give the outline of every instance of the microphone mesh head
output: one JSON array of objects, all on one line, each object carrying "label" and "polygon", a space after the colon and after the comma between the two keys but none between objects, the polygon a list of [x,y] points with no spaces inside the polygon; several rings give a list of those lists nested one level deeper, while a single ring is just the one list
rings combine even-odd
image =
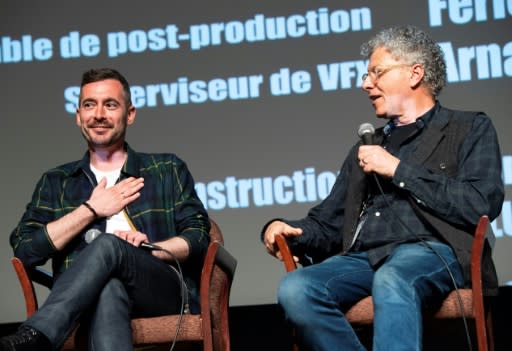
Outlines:
[{"label": "microphone mesh head", "polygon": [[87,230],[85,234],[85,240],[87,244],[91,243],[94,239],[102,233],[99,229],[94,228],[90,228],[92,229]]},{"label": "microphone mesh head", "polygon": [[365,134],[369,134],[373,135],[375,133],[375,129],[373,125],[370,123],[364,123],[360,125],[358,131],[358,136],[361,137]]}]

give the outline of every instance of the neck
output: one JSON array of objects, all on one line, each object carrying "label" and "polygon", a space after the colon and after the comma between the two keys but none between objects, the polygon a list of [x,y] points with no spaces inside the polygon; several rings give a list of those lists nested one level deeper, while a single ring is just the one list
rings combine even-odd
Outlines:
[{"label": "neck", "polygon": [[89,150],[91,164],[97,169],[103,171],[109,171],[121,168],[124,164],[127,157],[127,153],[123,147],[107,148],[102,148],[98,147],[92,148],[92,146]]},{"label": "neck", "polygon": [[396,126],[400,126],[410,124],[415,122],[418,118],[422,116],[431,109],[435,104],[435,100],[431,98],[427,99],[412,101],[410,105],[406,105],[402,114],[393,118],[393,120]]}]

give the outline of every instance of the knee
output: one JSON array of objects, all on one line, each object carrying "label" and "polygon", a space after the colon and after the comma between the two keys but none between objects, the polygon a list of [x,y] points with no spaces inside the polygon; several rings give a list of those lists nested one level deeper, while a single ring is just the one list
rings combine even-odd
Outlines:
[{"label": "knee", "polygon": [[110,312],[111,314],[114,310],[119,309],[125,311],[130,304],[130,300],[124,285],[120,280],[115,278],[111,278],[105,285],[101,291],[99,295],[97,305],[101,310],[105,310]]},{"label": "knee", "polygon": [[294,301],[298,299],[304,290],[305,282],[301,276],[301,275],[294,272],[285,275],[281,281],[278,288],[277,298],[279,303],[282,301],[285,304],[290,301]]},{"label": "knee", "polygon": [[374,278],[373,285],[373,289],[387,289],[394,290],[401,289],[404,284],[406,284],[405,280],[401,276],[400,272],[394,267],[389,267],[383,266],[375,273]]},{"label": "knee", "polygon": [[314,304],[313,300],[313,296],[310,292],[308,281],[297,271],[286,274],[279,285],[277,296],[278,304],[281,306],[288,317],[293,320],[301,317],[307,314],[308,308]]},{"label": "knee", "polygon": [[115,246],[119,244],[119,240],[121,240],[116,236],[111,234],[103,233],[102,233],[93,240],[90,244],[92,247],[92,245],[104,247],[102,246]]},{"label": "knee", "polygon": [[108,253],[115,254],[121,252],[122,246],[123,241],[114,235],[110,234],[101,234],[90,243],[88,247],[91,247],[91,251],[100,254],[110,254]]},{"label": "knee", "polygon": [[111,278],[105,285],[101,292],[100,297],[104,296],[108,297],[112,297],[118,299],[123,299],[126,295],[126,291],[124,285],[120,280],[115,278]]}]

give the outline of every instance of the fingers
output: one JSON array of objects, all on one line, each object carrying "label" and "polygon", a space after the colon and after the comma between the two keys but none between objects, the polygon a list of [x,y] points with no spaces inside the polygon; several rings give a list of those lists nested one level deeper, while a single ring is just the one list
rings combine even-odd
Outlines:
[{"label": "fingers", "polygon": [[391,177],[393,176],[400,161],[397,157],[394,156],[381,146],[375,145],[363,145],[359,147],[358,153],[358,157],[359,165],[365,173],[375,172],[375,173],[385,177]]},{"label": "fingers", "polygon": [[279,234],[288,237],[297,236],[302,234],[302,229],[293,227],[283,222],[279,221],[273,221],[267,228],[264,235],[263,239],[263,243],[268,253],[280,259],[280,254],[276,247],[275,240],[275,236]]},{"label": "fingers", "polygon": [[376,146],[372,146],[364,145],[359,148],[358,154],[359,164],[359,165],[363,168],[371,163],[373,164],[375,162],[375,158],[378,157],[378,153],[380,152],[380,147]]},{"label": "fingers", "polygon": [[106,189],[106,178],[101,179],[97,186],[94,189],[88,201],[94,208],[100,217],[109,217],[121,211],[124,207],[140,197],[140,191],[144,185],[144,179],[141,177],[137,178],[133,177],[129,177]]},{"label": "fingers", "polygon": [[138,178],[130,177],[118,183],[113,187],[117,194],[121,199],[127,203],[129,203],[140,196],[139,190],[140,191],[144,185],[144,178]]},{"label": "fingers", "polygon": [[133,245],[134,246],[138,247],[144,242],[148,242],[148,238],[146,234],[136,231],[114,231],[116,232],[112,233],[121,239]]},{"label": "fingers", "polygon": [[[276,252],[274,256],[280,260],[281,261],[285,260],[284,259],[281,253],[281,252],[277,251],[279,252]],[[293,256],[293,259],[295,263],[299,263],[299,258],[297,256]]]}]

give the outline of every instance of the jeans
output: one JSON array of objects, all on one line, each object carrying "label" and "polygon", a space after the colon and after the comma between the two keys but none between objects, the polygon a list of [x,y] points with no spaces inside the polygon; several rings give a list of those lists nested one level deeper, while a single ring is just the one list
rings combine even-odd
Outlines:
[{"label": "jeans", "polygon": [[[369,264],[367,253],[363,252],[333,256],[320,263],[290,272],[283,277],[278,290],[278,303],[283,309],[287,319],[295,329],[297,341],[305,350],[365,350],[356,333],[344,316],[344,312],[362,298],[372,294],[374,303],[374,317],[373,350],[422,350],[422,309],[439,305],[449,292],[454,289],[454,281],[458,288],[462,286],[464,281],[462,271],[453,251],[449,246],[436,242],[428,242],[428,246],[423,243],[411,243],[399,245],[375,271]],[[445,265],[437,254],[445,260],[453,276],[453,282]]]},{"label": "jeans", "polygon": [[175,270],[146,250],[132,245],[112,235],[104,234],[99,236],[87,246],[70,266],[56,281],[47,299],[37,312],[24,323],[40,331],[47,336],[55,348],[61,347],[68,335],[80,324],[88,326],[88,346],[90,350],[133,350],[130,322],[132,317],[144,317],[178,313],[181,309],[181,285],[179,277]]}]

